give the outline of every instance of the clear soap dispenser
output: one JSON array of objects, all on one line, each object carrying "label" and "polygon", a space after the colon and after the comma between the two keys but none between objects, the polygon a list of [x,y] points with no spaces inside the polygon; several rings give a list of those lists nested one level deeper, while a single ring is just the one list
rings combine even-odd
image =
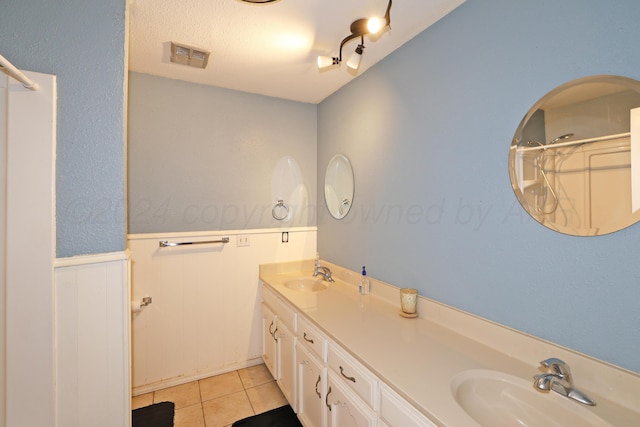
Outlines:
[{"label": "clear soap dispenser", "polygon": [[362,295],[366,295],[370,293],[370,284],[366,271],[365,266],[363,266],[362,269],[362,274],[359,286],[359,293]]}]

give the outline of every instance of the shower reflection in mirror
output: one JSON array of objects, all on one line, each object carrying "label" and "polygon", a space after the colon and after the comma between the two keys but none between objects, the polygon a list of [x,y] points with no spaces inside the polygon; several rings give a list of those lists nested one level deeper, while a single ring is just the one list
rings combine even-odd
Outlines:
[{"label": "shower reflection in mirror", "polygon": [[634,164],[632,158],[639,155],[640,148],[631,149],[640,144],[640,82],[619,76],[593,76],[570,82],[548,93],[530,109],[515,133],[509,156],[509,167],[512,186],[518,199],[530,215],[542,224],[556,231],[574,235],[598,235],[614,232],[640,220],[640,185],[634,183],[640,183],[640,156]]}]

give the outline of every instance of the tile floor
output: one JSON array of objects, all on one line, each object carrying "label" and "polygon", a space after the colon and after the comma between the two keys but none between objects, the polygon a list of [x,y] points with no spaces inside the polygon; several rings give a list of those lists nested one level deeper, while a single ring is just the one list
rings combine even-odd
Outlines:
[{"label": "tile floor", "polygon": [[174,427],[224,427],[231,426],[235,421],[282,406],[288,403],[265,365],[261,364],[255,366],[152,392],[134,397],[132,401],[132,409],[138,408],[164,401],[171,401],[175,403]]}]

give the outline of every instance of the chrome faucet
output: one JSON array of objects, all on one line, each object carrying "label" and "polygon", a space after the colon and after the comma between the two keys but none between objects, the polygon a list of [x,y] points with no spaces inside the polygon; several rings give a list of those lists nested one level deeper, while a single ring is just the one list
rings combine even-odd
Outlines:
[{"label": "chrome faucet", "polygon": [[327,281],[330,282],[334,282],[334,279],[332,278],[332,274],[329,268],[324,266],[321,266],[317,261],[314,271],[313,276],[316,277],[319,275]]},{"label": "chrome faucet", "polygon": [[534,376],[534,385],[535,389],[541,392],[548,392],[552,390],[564,396],[590,406],[596,406],[595,402],[582,392],[575,388],[569,366],[562,360],[555,358],[550,358],[540,362],[541,365],[547,372],[540,374]]}]

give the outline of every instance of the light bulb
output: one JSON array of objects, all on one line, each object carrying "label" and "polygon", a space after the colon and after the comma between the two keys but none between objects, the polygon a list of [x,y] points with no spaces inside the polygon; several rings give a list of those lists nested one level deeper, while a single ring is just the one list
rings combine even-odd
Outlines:
[{"label": "light bulb", "polygon": [[374,18],[369,18],[367,22],[367,28],[369,32],[369,33],[374,34],[378,32],[384,27],[385,23],[386,22],[382,19],[377,17],[372,17]]}]

